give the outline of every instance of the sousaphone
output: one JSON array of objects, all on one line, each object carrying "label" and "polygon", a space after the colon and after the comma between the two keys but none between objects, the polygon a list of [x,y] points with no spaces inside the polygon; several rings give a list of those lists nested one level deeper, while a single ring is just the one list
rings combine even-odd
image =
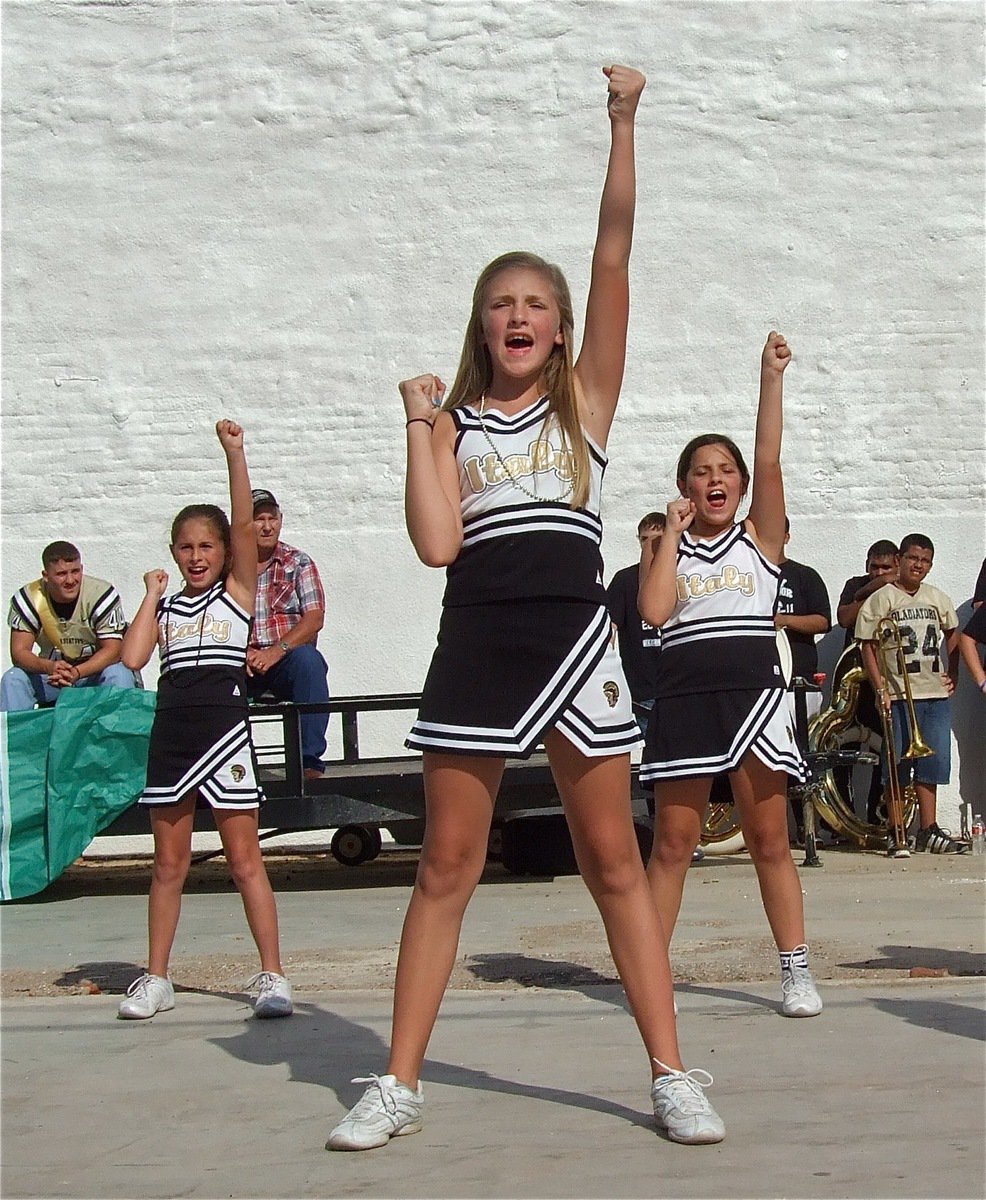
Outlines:
[{"label": "sousaphone", "polygon": [[[843,652],[835,668],[831,704],[812,719],[808,728],[809,754],[839,754],[840,760],[827,765],[806,788],[805,799],[812,802],[818,815],[836,831],[852,839],[861,849],[886,849],[888,829],[886,813],[881,801],[877,822],[870,821],[867,811],[867,801],[874,770],[878,771],[883,734],[873,705],[861,699],[867,681],[859,644],[854,642]],[[913,787],[906,787],[902,794],[904,827],[908,826],[914,814],[916,796]]]}]

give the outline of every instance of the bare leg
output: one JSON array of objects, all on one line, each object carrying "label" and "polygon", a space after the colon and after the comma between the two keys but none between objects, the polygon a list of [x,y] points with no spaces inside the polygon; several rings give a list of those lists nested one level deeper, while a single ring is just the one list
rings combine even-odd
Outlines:
[{"label": "bare leg", "polygon": [[154,841],[154,858],[148,904],[149,959],[148,970],[150,974],[167,978],[169,960],[180,914],[182,893],[190,862],[192,825],[196,793],[192,792],[176,805],[150,807],[150,820]]},{"label": "bare leg", "polygon": [[503,771],[503,759],[426,753],[423,757],[426,804],[426,829],[413,892],[404,921],[395,982],[391,1052],[388,1072],[410,1087],[417,1088],[422,1063],[456,955],[464,912],[484,869],[493,807]]},{"label": "bare leg", "polygon": [[752,751],[747,754],[738,770],[730,776],[746,845],[756,869],[763,904],[778,950],[789,951],[805,942],[803,899],[800,879],[790,851],[787,820],[786,774],[769,768]]},{"label": "bare leg", "polygon": [[275,900],[263,860],[258,836],[259,810],[213,809],[213,814],[233,880],[241,895],[248,924],[258,948],[262,970],[282,975],[279,947],[278,924]]},{"label": "bare leg", "polygon": [[914,787],[917,796],[920,828],[925,829],[936,823],[937,803],[937,785],[915,782]]},{"label": "bare leg", "polygon": [[712,782],[711,777],[693,777],[685,779],[662,781],[655,786],[655,837],[646,873],[669,945],[679,913],[685,880],[695,848],[699,843]]},{"label": "bare leg", "polygon": [[587,758],[555,729],[544,738],[554,777],[564,805],[580,871],[598,907],[605,926],[609,945],[632,1011],[647,1050],[652,1077],[659,1075],[654,1059],[675,1070],[682,1070],[673,1009],[673,989],[665,936],[646,879],[631,815],[629,755]]}]

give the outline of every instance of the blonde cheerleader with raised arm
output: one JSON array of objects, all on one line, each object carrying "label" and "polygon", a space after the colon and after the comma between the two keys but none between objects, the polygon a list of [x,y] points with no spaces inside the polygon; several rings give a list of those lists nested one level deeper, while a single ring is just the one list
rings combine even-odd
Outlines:
[{"label": "blonde cheerleader with raised arm", "polygon": [[619,659],[612,647],[600,559],[600,491],[608,437],[623,378],[629,304],[628,272],[635,208],[634,120],[645,77],[628,67],[604,67],[612,144],[601,203],[581,352],[574,357],[574,323],[569,289],[559,268],[528,252],[507,253],[484,268],[476,284],[458,372],[450,390],[436,374],[425,373],[401,383],[407,438],[406,517],[410,537],[423,563],[448,570],[439,638],[407,745],[422,751],[428,821],[417,877],[403,927],[395,987],[391,1051],[385,1074],[370,1076],[363,1097],[329,1135],[330,1150],[364,1150],[421,1130],[424,1105],[421,1078],[427,1047],[455,958],[463,914],[483,871],[494,804],[507,757],[525,758],[543,741],[562,800],[581,872],[599,908],[644,1046],[657,1124],[678,1142],[721,1141],[724,1128],[702,1091],[712,1077],[684,1070],[679,1056],[665,938],[645,877],[631,817],[629,750],[640,741]]}]

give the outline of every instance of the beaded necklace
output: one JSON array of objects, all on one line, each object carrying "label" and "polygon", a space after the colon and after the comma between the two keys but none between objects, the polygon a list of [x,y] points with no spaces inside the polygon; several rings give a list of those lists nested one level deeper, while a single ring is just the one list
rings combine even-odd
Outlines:
[{"label": "beaded necklace", "polygon": [[[540,496],[534,491],[529,490],[511,471],[493,440],[484,419],[484,413],[486,402],[486,394],[484,391],[477,410],[481,428],[485,438],[501,468],[513,484],[523,493],[530,498],[540,503],[546,503],[559,502],[568,498],[574,490],[575,482],[575,474],[570,481],[566,490],[555,500]],[[536,403],[545,398],[543,394]]]}]

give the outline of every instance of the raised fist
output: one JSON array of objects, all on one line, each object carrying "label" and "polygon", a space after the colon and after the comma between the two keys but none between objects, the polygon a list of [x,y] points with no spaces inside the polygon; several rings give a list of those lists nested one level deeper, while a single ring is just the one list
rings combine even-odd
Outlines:
[{"label": "raised fist", "polygon": [[667,506],[667,516],[666,531],[674,535],[679,535],[683,532],[692,524],[695,514],[695,507],[694,502],[686,498],[678,498],[669,502]]},{"label": "raised fist", "polygon": [[234,421],[224,419],[217,422],[216,431],[222,446],[226,450],[243,448],[243,427]]},{"label": "raised fist", "polygon": [[400,382],[399,388],[404,404],[407,419],[425,418],[430,424],[434,421],[437,409],[441,404],[446,391],[446,385],[437,375],[425,374]]},{"label": "raised fist", "polygon": [[159,569],[148,571],[143,577],[146,591],[148,595],[152,595],[159,599],[165,594],[168,584],[169,577],[166,571]]},{"label": "raised fist", "polygon": [[784,337],[776,331],[770,331],[762,355],[762,369],[782,374],[792,357],[792,353]]},{"label": "raised fist", "polygon": [[608,93],[608,109],[611,120],[632,120],[646,81],[642,73],[632,68],[615,64],[601,69],[609,80]]}]

